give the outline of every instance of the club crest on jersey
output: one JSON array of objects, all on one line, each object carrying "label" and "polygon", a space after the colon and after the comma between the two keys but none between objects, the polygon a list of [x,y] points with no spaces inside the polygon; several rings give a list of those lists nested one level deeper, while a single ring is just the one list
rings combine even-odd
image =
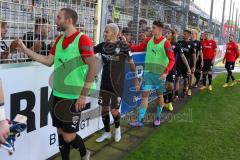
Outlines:
[{"label": "club crest on jersey", "polygon": [[188,48],[192,47],[190,46],[192,45],[188,45]]},{"label": "club crest on jersey", "polygon": [[120,48],[116,48],[115,51],[118,55],[120,52]]},{"label": "club crest on jersey", "polygon": [[78,116],[73,116],[72,118],[72,122],[75,126],[77,124],[80,119],[80,117]]}]

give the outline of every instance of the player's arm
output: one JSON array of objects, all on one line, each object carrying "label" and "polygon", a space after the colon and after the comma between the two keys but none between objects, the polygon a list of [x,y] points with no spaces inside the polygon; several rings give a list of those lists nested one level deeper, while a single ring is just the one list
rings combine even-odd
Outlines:
[{"label": "player's arm", "polygon": [[162,78],[165,79],[166,79],[166,77],[172,69],[175,63],[175,59],[174,52],[171,45],[169,41],[167,40],[164,45],[164,48],[168,58],[169,62],[164,72],[165,73],[160,73],[162,74]]},{"label": "player's arm", "polygon": [[133,83],[136,88],[136,90],[139,90],[140,89],[140,85],[138,80],[136,67],[132,58],[130,58],[132,57],[128,58],[128,63],[130,70],[132,73],[134,78],[133,79]]},{"label": "player's arm", "polygon": [[203,66],[203,52],[201,48],[199,52],[200,52],[200,54],[201,66],[202,68]]},{"label": "player's arm", "polygon": [[0,143],[4,143],[9,134],[9,125],[7,121],[6,120],[4,108],[4,96],[2,87],[2,83],[0,79]]},{"label": "player's arm", "polygon": [[85,63],[88,67],[88,68],[85,81],[79,97],[76,103],[75,107],[77,112],[84,108],[85,108],[86,102],[86,97],[87,97],[92,84],[95,78],[96,72],[96,61],[95,56],[91,56],[87,57],[83,58],[83,59]]},{"label": "player's arm", "polygon": [[90,89],[95,78],[97,69],[97,61],[95,56],[94,55],[93,45],[92,41],[88,36],[84,35],[83,34],[79,40],[78,48],[81,55],[82,59],[84,62],[88,67],[84,84],[79,97],[75,105],[76,111],[80,111],[81,109],[85,108],[86,102],[86,98],[88,95]]},{"label": "player's arm", "polygon": [[195,51],[194,47],[193,45],[193,49],[192,53],[193,51],[192,55],[193,63],[193,68],[192,66],[191,70],[194,74],[196,66],[196,49]]},{"label": "player's arm", "polygon": [[217,53],[217,47],[214,51],[214,56],[212,62],[212,64],[214,64]]},{"label": "player's arm", "polygon": [[184,64],[188,71],[188,74],[191,74],[191,69],[186,58],[184,54],[181,54],[181,58]]},{"label": "player's arm", "polygon": [[43,64],[47,66],[52,66],[54,62],[54,55],[52,54],[47,55],[49,56],[44,56],[39,54],[35,52],[30,49],[27,48],[22,41],[23,40],[17,40],[18,44],[18,50],[19,50],[24,53],[26,54],[32,59]]},{"label": "player's arm", "polygon": [[217,51],[217,46],[215,41],[214,43],[214,56],[212,62],[212,64],[214,64],[217,53],[218,49]]},{"label": "player's arm", "polygon": [[128,43],[125,37],[123,36],[122,35],[121,40],[122,42],[129,45],[131,51],[134,52],[139,52],[146,51],[146,49],[147,45],[151,38],[151,37],[146,38],[143,42],[138,45],[136,45],[128,44]]},{"label": "player's arm", "polygon": [[224,57],[222,61],[223,65],[225,63],[226,59],[227,50],[227,46],[226,45],[226,49]]},{"label": "player's arm", "polygon": [[238,44],[236,44],[235,51],[235,59],[237,60],[239,56],[239,51]]},{"label": "player's arm", "polygon": [[85,63],[88,67],[88,69],[85,82],[84,85],[84,86],[80,95],[81,96],[88,96],[89,90],[95,78],[96,72],[96,60],[95,56],[89,56],[91,57],[87,57],[83,58]]}]

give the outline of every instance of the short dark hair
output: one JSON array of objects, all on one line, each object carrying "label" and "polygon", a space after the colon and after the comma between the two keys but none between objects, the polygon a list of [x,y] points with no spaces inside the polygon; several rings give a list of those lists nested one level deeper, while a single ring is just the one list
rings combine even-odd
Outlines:
[{"label": "short dark hair", "polygon": [[185,28],[184,32],[191,34],[192,32],[190,30],[186,29]]},{"label": "short dark hair", "polygon": [[35,21],[35,30],[37,30],[40,25],[43,24],[49,24],[49,21],[45,18],[36,18]]},{"label": "short dark hair", "polygon": [[4,27],[8,24],[7,23],[4,19],[0,19],[0,27]]},{"label": "short dark hair", "polygon": [[125,27],[122,29],[122,34],[125,35],[131,35],[131,31],[130,33],[129,28]]},{"label": "short dark hair", "polygon": [[70,8],[62,8],[61,11],[64,11],[64,15],[66,19],[67,19],[71,18],[73,21],[73,22],[74,27],[76,25],[78,20],[78,16],[76,11]]},{"label": "short dark hair", "polygon": [[139,22],[139,24],[147,24],[147,21],[145,19],[141,19]]},{"label": "short dark hair", "polygon": [[155,25],[161,28],[165,27],[164,26],[164,22],[163,24],[160,20],[155,20],[153,23],[153,25]]},{"label": "short dark hair", "polygon": [[231,36],[235,37],[235,35],[231,33],[228,35]]},{"label": "short dark hair", "polygon": [[170,30],[171,29],[169,25],[164,25],[163,29],[164,28],[166,30]]},{"label": "short dark hair", "polygon": [[206,34],[211,34],[211,32],[206,30],[206,31],[203,32]]}]

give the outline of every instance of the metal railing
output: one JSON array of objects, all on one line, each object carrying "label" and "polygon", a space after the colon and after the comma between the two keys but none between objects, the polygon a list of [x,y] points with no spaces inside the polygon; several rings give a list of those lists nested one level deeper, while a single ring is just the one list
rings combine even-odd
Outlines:
[{"label": "metal railing", "polygon": [[[118,23],[121,33],[126,36],[129,42],[134,43],[142,42],[144,38],[151,35],[151,25],[154,20],[160,20],[170,27],[180,32],[186,28],[192,28],[202,31],[208,29],[208,17],[200,11],[190,0],[0,0],[0,17],[7,23],[8,31],[7,33],[0,42],[0,53],[5,49],[8,53],[7,56],[1,56],[0,63],[21,63],[30,61],[30,59],[24,54],[17,51],[10,51],[9,47],[12,41],[17,38],[22,39],[26,33],[33,33],[33,39],[25,39],[26,43],[32,44],[36,41],[40,40],[46,44],[46,47],[40,52],[47,55],[55,39],[60,33],[56,31],[55,18],[57,13],[60,8],[66,7],[70,7],[76,10],[79,16],[78,23],[80,30],[92,38],[95,44],[103,40],[103,33],[105,25],[110,22]],[[50,23],[39,25],[40,26],[48,25],[50,31],[46,36],[42,36],[42,31],[39,32],[40,38],[36,40],[35,21],[39,18],[44,18]],[[213,22],[214,36],[217,40],[220,35],[220,24],[214,23]]]}]

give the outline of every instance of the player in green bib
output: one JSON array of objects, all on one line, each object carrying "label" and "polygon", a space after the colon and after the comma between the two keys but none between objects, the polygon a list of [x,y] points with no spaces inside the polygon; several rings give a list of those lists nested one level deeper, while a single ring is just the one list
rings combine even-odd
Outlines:
[{"label": "player in green bib", "polygon": [[53,122],[53,126],[57,128],[59,144],[59,149],[63,160],[69,160],[70,148],[71,146],[79,151],[82,160],[90,160],[90,152],[86,150],[83,140],[77,133],[79,131],[80,113],[85,108],[86,102],[86,97],[94,91],[96,86],[94,80],[96,73],[96,61],[94,57],[93,46],[91,39],[87,36],[77,30],[75,26],[77,22],[78,18],[77,12],[69,8],[64,8],[59,11],[56,20],[57,30],[64,33],[58,37],[48,56],[42,56],[25,47],[21,40],[18,40],[18,49],[26,54],[34,60],[39,62],[48,66],[54,65],[53,82],[53,105],[51,109],[50,108]]},{"label": "player in green bib", "polygon": [[139,109],[137,121],[129,123],[130,127],[143,127],[143,121],[148,105],[148,98],[151,91],[156,90],[158,97],[158,103],[156,107],[157,112],[156,113],[154,123],[153,121],[154,126],[159,126],[160,124],[161,113],[163,108],[164,103],[163,94],[165,91],[165,83],[166,77],[173,67],[175,62],[174,54],[172,47],[170,43],[162,34],[163,29],[164,25],[161,21],[154,21],[152,27],[152,31],[153,37],[146,38],[143,43],[137,46],[131,46],[131,50],[134,52],[146,51],[144,71],[142,88],[143,92],[141,96],[141,105]]}]

